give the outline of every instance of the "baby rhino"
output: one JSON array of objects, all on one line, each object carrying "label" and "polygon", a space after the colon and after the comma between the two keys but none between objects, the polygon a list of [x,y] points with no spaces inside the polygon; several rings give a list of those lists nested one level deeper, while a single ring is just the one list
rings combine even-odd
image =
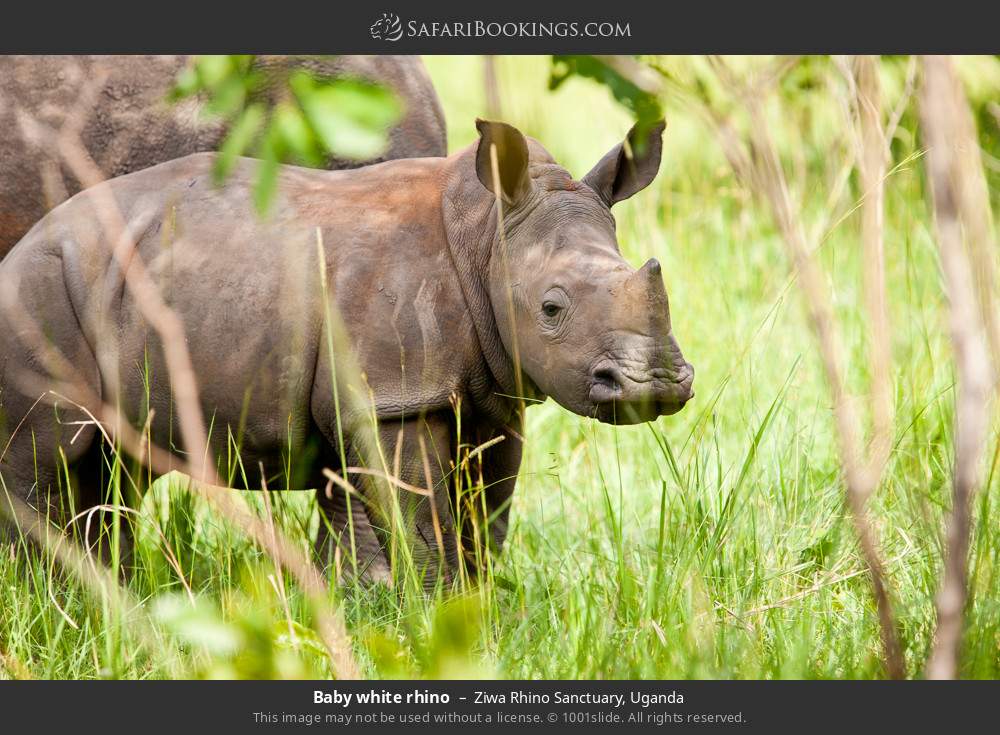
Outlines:
[{"label": "baby rhino", "polygon": [[[174,394],[184,388],[167,369],[164,346],[137,303],[133,277],[139,264],[182,324],[218,473],[234,486],[260,486],[261,467],[271,488],[328,488],[318,496],[324,519],[317,545],[365,579],[385,578],[401,558],[418,570],[427,585],[450,581],[462,568],[474,574],[503,543],[522,450],[524,407],[549,397],[575,413],[608,422],[634,423],[679,411],[692,397],[693,371],[674,338],[661,268],[654,258],[636,271],[620,255],[611,207],[650,184],[660,166],[662,123],[611,149],[581,181],[575,181],[539,144],[505,123],[478,121],[479,141],[450,157],[396,160],[353,171],[323,171],[287,166],[280,169],[277,199],[266,219],[255,214],[252,193],[255,162],[244,159],[221,189],[212,184],[213,154],[196,154],[118,178],[77,195],[42,219],[0,263],[0,472],[6,490],[53,515],[71,484],[77,510],[103,501],[101,434],[83,409],[101,416],[97,402],[118,407],[137,430],[148,424],[151,442],[185,458]],[[109,199],[127,226],[129,237],[109,237]],[[328,484],[324,467],[345,475],[356,493]],[[487,446],[463,465],[469,447]],[[477,491],[457,493],[458,486],[471,480]]]}]

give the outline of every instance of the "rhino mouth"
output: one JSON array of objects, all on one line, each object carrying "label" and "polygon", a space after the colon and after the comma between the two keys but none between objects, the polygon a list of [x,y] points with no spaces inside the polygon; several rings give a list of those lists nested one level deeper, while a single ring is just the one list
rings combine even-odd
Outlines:
[{"label": "rhino mouth", "polygon": [[654,420],[658,417],[677,413],[695,396],[692,387],[694,370],[689,363],[684,362],[682,366],[669,371],[657,370],[642,376],[631,376],[613,363],[603,363],[595,368],[591,375],[589,401],[592,407],[591,416],[605,423],[622,424],[641,423]]},{"label": "rhino mouth", "polygon": [[652,421],[661,416],[671,415],[677,413],[686,405],[686,401],[653,401],[641,402],[609,401],[595,404],[592,417],[604,423],[620,425],[638,424]]}]

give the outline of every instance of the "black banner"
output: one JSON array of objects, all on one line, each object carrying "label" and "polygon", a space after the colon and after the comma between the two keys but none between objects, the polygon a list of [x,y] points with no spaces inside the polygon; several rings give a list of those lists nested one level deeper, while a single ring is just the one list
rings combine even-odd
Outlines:
[{"label": "black banner", "polygon": [[535,731],[557,729],[622,732],[673,730],[688,732],[787,732],[864,731],[955,732],[996,722],[996,682],[797,682],[649,681],[645,682],[517,681],[459,682],[377,681],[365,682],[0,682],[0,709],[7,732],[72,732],[85,719],[106,733],[163,732],[283,732],[310,728],[328,731],[343,728],[353,732],[418,731],[459,732],[516,728]]},{"label": "black banner", "polygon": [[61,5],[57,14],[42,6],[18,5],[16,14],[8,11],[0,24],[0,53],[279,53],[340,54],[399,53],[444,54],[791,53],[995,53],[1000,51],[996,4],[952,2],[932,9],[905,3],[843,1],[838,3],[748,2],[545,2],[463,3],[438,0],[416,3],[387,0],[376,3],[296,3],[232,5],[202,3],[194,8],[175,3],[147,7],[81,4]]}]

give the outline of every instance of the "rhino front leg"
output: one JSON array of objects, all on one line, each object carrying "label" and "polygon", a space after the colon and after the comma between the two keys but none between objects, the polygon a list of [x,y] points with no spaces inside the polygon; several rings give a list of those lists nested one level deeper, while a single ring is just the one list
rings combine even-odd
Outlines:
[{"label": "rhino front leg", "polygon": [[319,504],[323,516],[317,545],[321,558],[329,561],[339,546],[340,572],[347,576],[357,576],[362,582],[400,580],[402,575],[416,575],[424,589],[433,590],[439,580],[449,585],[457,572],[460,557],[447,483],[453,455],[453,429],[448,417],[433,415],[384,422],[377,427],[377,434],[366,441],[356,439],[347,457],[349,467],[363,467],[369,472],[348,472],[348,480],[359,494],[353,495],[334,485],[320,491]]},{"label": "rhino front leg", "polygon": [[486,423],[473,426],[470,433],[475,445],[474,458],[469,464],[469,474],[481,490],[473,496],[470,512],[460,514],[464,547],[467,555],[473,557],[474,563],[469,566],[470,572],[480,575],[501,551],[507,536],[511,503],[522,458],[523,424],[518,419],[509,426]]},{"label": "rhino front leg", "polygon": [[417,576],[426,591],[431,591],[440,583],[450,586],[458,574],[461,556],[450,490],[455,444],[454,427],[449,415],[432,414],[408,420],[388,422],[380,426],[380,438],[390,474],[401,482],[394,484],[390,502],[398,501],[398,513],[387,518],[395,532],[389,535],[389,554],[394,568]]},{"label": "rhino front leg", "polygon": [[[319,486],[317,501],[320,512],[320,525],[315,544],[317,555],[324,569],[335,569],[340,582],[352,579],[367,584],[378,582],[390,583],[391,577],[390,568],[380,539],[369,517],[366,505],[360,498],[329,482],[323,477],[316,482]],[[348,457],[349,464],[355,458]]]}]

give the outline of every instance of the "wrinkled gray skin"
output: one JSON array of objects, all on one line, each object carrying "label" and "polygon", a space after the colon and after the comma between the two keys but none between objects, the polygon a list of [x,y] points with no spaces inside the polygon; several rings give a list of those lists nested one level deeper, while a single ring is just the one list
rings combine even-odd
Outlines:
[{"label": "wrinkled gray skin", "polygon": [[[223,125],[200,116],[202,102],[190,100],[171,107],[164,100],[177,74],[190,60],[182,56],[0,56],[0,200],[0,258],[48,211],[79,190],[79,183],[62,165],[50,142],[30,131],[29,118],[57,130],[79,107],[83,91],[102,71],[109,76],[91,105],[82,132],[82,141],[107,178],[120,176],[196,152],[217,150],[227,130]],[[395,90],[405,105],[405,117],[390,131],[388,148],[381,157],[368,161],[330,160],[328,168],[343,169],[386,160],[447,155],[445,122],[439,100],[419,56],[291,57],[260,56],[256,66],[275,81],[264,86],[265,96],[289,70],[303,68],[319,76],[353,76],[381,83]]]},{"label": "wrinkled gray skin", "polygon": [[[143,426],[147,380],[153,442],[164,447],[180,444],[162,346],[141,316],[94,214],[99,195],[110,190],[138,234],[137,252],[185,328],[205,415],[212,418],[214,450],[225,456],[227,431],[239,439],[245,469],[263,464],[271,487],[325,487],[321,467],[341,467],[317,244],[317,227],[321,235],[331,307],[341,315],[353,357],[370,390],[383,454],[405,482],[426,488],[421,439],[427,451],[444,552],[441,559],[429,499],[400,492],[416,561],[428,585],[451,578],[460,564],[459,535],[469,569],[476,570],[472,527],[457,528],[447,471],[456,453],[456,401],[462,414],[460,442],[475,446],[504,436],[482,453],[486,510],[494,517],[485,546],[498,550],[506,535],[508,506],[521,456],[523,401],[550,396],[572,411],[606,421],[638,422],[678,411],[690,397],[693,374],[672,334],[664,284],[655,259],[636,271],[619,254],[610,206],[649,184],[659,166],[661,124],[630,160],[618,145],[578,183],[540,146],[506,124],[479,122],[480,141],[446,159],[399,160],[342,173],[283,166],[274,214],[264,222],[255,215],[250,195],[254,163],[243,159],[223,189],[211,186],[212,154],[197,154],[118,179],[78,195],[46,216],[0,264],[0,323],[0,395],[6,428],[0,447],[9,443],[0,465],[7,487],[43,510],[47,494],[56,492],[60,448],[75,471],[82,507],[99,500],[99,436],[80,411],[63,399],[35,402],[55,380],[36,335],[43,334],[97,395],[124,408],[136,426]],[[375,486],[356,473],[349,478],[362,492],[351,507],[360,574],[369,580],[387,575],[385,508]],[[375,465],[359,440],[362,410],[342,403],[347,465]],[[347,507],[341,492],[320,501],[332,524],[332,536],[346,546]],[[506,237],[500,237],[489,150],[496,146]],[[291,478],[281,471],[289,450],[298,458],[313,451],[314,463]],[[327,533],[317,543],[329,552]],[[338,357],[338,376],[348,370]]]}]

